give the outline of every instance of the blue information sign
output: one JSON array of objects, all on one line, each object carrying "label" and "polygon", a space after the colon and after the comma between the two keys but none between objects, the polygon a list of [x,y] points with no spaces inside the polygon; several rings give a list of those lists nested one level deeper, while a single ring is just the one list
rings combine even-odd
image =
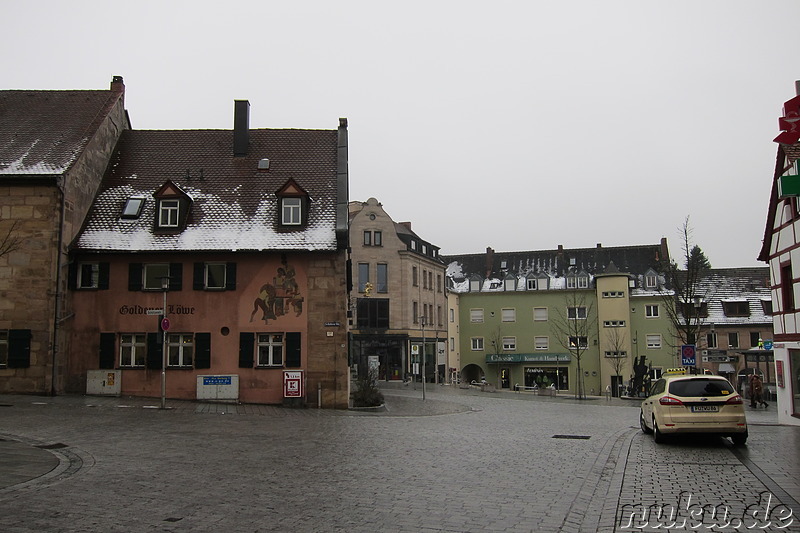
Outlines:
[{"label": "blue information sign", "polygon": [[203,376],[203,385],[231,385],[232,381],[231,376]]},{"label": "blue information sign", "polygon": [[683,366],[696,366],[696,349],[695,345],[681,345],[681,357]]}]

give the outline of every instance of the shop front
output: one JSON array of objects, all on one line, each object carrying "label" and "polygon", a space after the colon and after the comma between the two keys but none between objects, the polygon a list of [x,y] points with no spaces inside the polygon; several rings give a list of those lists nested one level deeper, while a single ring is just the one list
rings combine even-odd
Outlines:
[{"label": "shop front", "polygon": [[541,354],[487,354],[486,363],[491,367],[496,367],[501,380],[501,387],[512,383],[516,386],[522,384],[526,387],[553,388],[560,390],[568,390],[570,385],[570,371],[571,355],[567,353],[545,353]]}]

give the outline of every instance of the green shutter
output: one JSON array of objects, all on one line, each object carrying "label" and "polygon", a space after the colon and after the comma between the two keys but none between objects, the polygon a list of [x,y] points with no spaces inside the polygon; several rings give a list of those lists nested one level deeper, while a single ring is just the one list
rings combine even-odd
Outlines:
[{"label": "green shutter", "polygon": [[147,354],[146,365],[148,369],[161,369],[162,367],[163,342],[160,334],[156,333],[147,333]]},{"label": "green shutter", "polygon": [[288,368],[297,368],[301,367],[301,333],[297,332],[286,332],[286,353],[285,366]]},{"label": "green shutter", "polygon": [[240,332],[239,361],[239,368],[252,368],[254,365],[254,355],[255,333]]},{"label": "green shutter", "polygon": [[211,337],[210,333],[195,333],[195,368],[200,369],[207,369],[211,367]]},{"label": "green shutter", "polygon": [[170,276],[169,289],[171,291],[182,291],[182,263],[170,263],[169,268],[169,278]]},{"label": "green shutter", "polygon": [[30,343],[32,335],[31,330],[27,329],[22,330],[18,329],[9,331],[8,357],[7,368],[30,368]]},{"label": "green shutter", "polygon": [[142,291],[143,269],[143,263],[129,263],[129,278],[128,283],[129,291]]},{"label": "green shutter", "polygon": [[204,273],[205,275],[205,263],[199,262],[195,262],[193,265],[193,290],[204,290],[205,286]]},{"label": "green shutter", "polygon": [[113,333],[100,333],[99,358],[99,369],[111,369],[115,368],[115,353],[116,335]]}]

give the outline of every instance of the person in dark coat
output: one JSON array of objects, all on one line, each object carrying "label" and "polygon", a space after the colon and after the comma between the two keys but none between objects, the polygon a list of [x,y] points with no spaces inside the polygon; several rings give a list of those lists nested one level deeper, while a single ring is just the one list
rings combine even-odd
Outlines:
[{"label": "person in dark coat", "polygon": [[763,404],[765,408],[769,406],[763,399],[763,383],[759,375],[753,374],[750,379],[750,407],[756,408],[759,404]]}]

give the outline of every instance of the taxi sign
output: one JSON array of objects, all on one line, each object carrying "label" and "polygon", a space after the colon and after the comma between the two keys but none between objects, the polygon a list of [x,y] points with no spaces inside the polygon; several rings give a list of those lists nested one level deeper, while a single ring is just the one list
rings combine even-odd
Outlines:
[{"label": "taxi sign", "polygon": [[696,348],[694,344],[681,345],[681,361],[684,366],[696,366]]},{"label": "taxi sign", "polygon": [[686,369],[684,368],[667,368],[663,373],[664,375],[669,374],[686,374]]}]

